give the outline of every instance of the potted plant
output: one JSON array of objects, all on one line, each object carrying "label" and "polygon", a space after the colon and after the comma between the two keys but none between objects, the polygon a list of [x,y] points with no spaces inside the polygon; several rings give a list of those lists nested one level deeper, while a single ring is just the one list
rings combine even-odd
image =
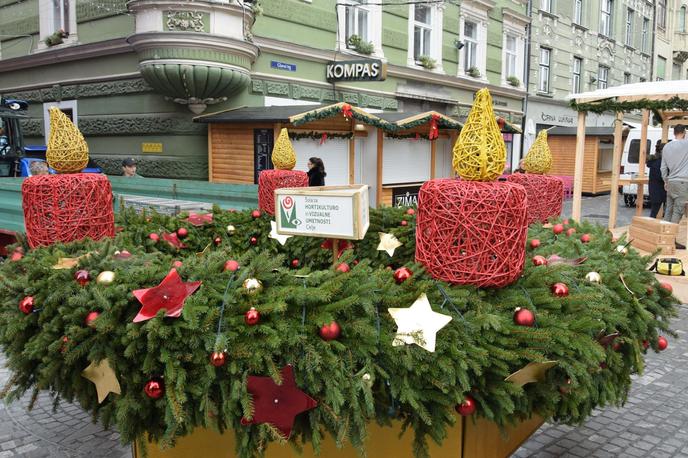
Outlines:
[{"label": "potted plant", "polygon": [[513,76],[509,76],[506,80],[508,83],[510,85],[514,87],[519,87],[521,83],[520,79],[518,77],[511,75]]},{"label": "potted plant", "polygon": [[468,69],[467,72],[468,75],[474,78],[478,78],[481,76],[481,72],[480,71],[477,67],[473,66]]},{"label": "potted plant", "polygon": [[429,56],[424,55],[420,55],[418,59],[418,63],[423,67],[429,70],[436,68],[436,60]]},{"label": "potted plant", "polygon": [[60,29],[55,32],[49,36],[44,39],[45,44],[50,47],[55,45],[62,44],[64,39],[68,37],[69,33],[64,31],[63,29]]},{"label": "potted plant", "polygon": [[348,37],[347,42],[347,47],[354,50],[361,54],[370,55],[374,52],[374,47],[373,43],[369,41],[365,41],[359,36],[354,34]]}]

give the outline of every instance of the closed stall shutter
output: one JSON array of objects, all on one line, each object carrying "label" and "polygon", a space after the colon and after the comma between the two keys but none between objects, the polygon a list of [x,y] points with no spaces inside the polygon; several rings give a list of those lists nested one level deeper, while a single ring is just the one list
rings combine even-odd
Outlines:
[{"label": "closed stall shutter", "polygon": [[345,139],[336,139],[326,140],[322,145],[319,140],[305,139],[291,140],[297,156],[296,170],[300,170],[307,171],[307,162],[310,157],[318,157],[323,160],[326,172],[325,183],[328,186],[349,184],[349,140]]},{"label": "closed stall shutter", "polygon": [[430,142],[425,140],[399,139],[385,139],[384,144],[383,167],[383,184],[412,183],[425,181],[430,179]]}]

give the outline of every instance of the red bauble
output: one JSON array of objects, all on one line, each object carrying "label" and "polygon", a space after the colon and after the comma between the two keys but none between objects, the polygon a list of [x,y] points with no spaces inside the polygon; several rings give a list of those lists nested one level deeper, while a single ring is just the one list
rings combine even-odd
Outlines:
[{"label": "red bauble", "polygon": [[394,272],[393,276],[394,276],[395,283],[400,284],[402,283],[413,275],[412,271],[406,267],[401,267]]},{"label": "red bauble", "polygon": [[162,380],[157,378],[148,381],[144,387],[144,391],[147,396],[152,399],[158,399],[162,397],[165,391],[164,384]]},{"label": "red bauble", "polygon": [[319,334],[322,339],[326,341],[336,340],[341,334],[341,329],[336,321],[332,321],[331,323],[322,325],[319,330]]},{"label": "red bauble", "polygon": [[571,236],[576,232],[576,229],[574,228],[570,228],[566,230],[566,235],[570,237]]},{"label": "red bauble", "polygon": [[132,257],[132,254],[127,250],[122,250],[118,253],[116,252],[114,256],[116,259],[120,260],[124,260],[128,259]]},{"label": "red bauble", "polygon": [[540,266],[547,265],[547,260],[544,256],[538,255],[537,255],[532,258],[532,261],[535,266]]},{"label": "red bauble", "polygon": [[648,349],[650,346],[650,344],[648,340],[643,340],[642,343],[642,345],[644,349]]},{"label": "red bauble", "polygon": [[534,249],[539,247],[541,243],[539,239],[532,239],[530,242],[530,246],[533,250]]},{"label": "red bauble", "polygon": [[670,294],[674,293],[673,292],[673,288],[672,285],[666,282],[660,282],[660,287],[664,290]]},{"label": "red bauble", "polygon": [[89,272],[86,270],[79,270],[74,273],[74,278],[82,287],[89,283],[91,278]]},{"label": "red bauble", "polygon": [[245,321],[247,325],[252,326],[256,325],[259,323],[260,319],[260,312],[253,307],[251,307],[245,314]]},{"label": "red bauble", "polygon": [[88,313],[85,319],[85,325],[91,327],[93,327],[93,322],[99,317],[100,313],[95,311],[93,311]]},{"label": "red bauble", "polygon": [[158,242],[160,238],[160,236],[156,233],[150,233],[148,236],[148,238],[154,242]]},{"label": "red bauble", "polygon": [[591,239],[591,238],[590,234],[586,234],[588,233],[584,234],[583,234],[580,239],[582,243],[589,243]]},{"label": "red bauble", "polygon": [[214,244],[217,246],[218,246],[222,243],[222,239],[220,237],[216,237],[214,240]]},{"label": "red bauble", "polygon": [[350,268],[348,264],[346,263],[341,263],[337,266],[336,270],[340,272],[346,273],[350,271]]},{"label": "red bauble", "polygon": [[409,215],[415,215],[416,212],[415,209],[411,208],[409,208],[406,213]]},{"label": "red bauble", "polygon": [[29,315],[27,314],[33,313],[32,312],[34,308],[34,297],[32,296],[25,296],[19,303],[19,310],[23,313]]},{"label": "red bauble", "polygon": [[223,271],[229,271],[234,272],[238,270],[240,266],[238,262],[234,260],[229,260],[225,262],[223,269]]},{"label": "red bauble", "polygon": [[10,256],[10,261],[16,262],[22,259],[24,255],[21,251],[15,250]]},{"label": "red bauble", "polygon": [[179,228],[176,232],[178,237],[183,239],[184,238],[188,236],[188,230],[185,228]]},{"label": "red bauble", "polygon": [[569,289],[567,285],[563,283],[559,282],[552,285],[551,290],[554,295],[558,297],[564,297],[568,296],[569,293]]},{"label": "red bauble", "polygon": [[171,265],[175,268],[181,268],[183,265],[182,261],[176,260]]},{"label": "red bauble", "polygon": [[569,219],[565,219],[561,222],[565,225],[566,225],[570,224]]},{"label": "red bauble", "polygon": [[300,263],[299,259],[293,259],[291,262],[291,266],[294,268],[298,268],[300,264]]},{"label": "red bauble", "polygon": [[554,234],[560,234],[564,231],[564,227],[563,224],[557,224],[553,226],[553,230],[552,228]]},{"label": "red bauble", "polygon": [[455,409],[460,415],[465,416],[470,416],[475,412],[476,408],[476,402],[470,395],[466,395],[463,402],[455,407]]},{"label": "red bauble", "polygon": [[224,352],[219,352],[215,351],[217,352],[212,352],[210,356],[210,362],[213,366],[218,367],[219,367],[223,366],[226,362],[226,353]]},{"label": "red bauble", "polygon": [[69,339],[67,336],[63,336],[62,339],[62,343],[59,350],[61,352],[59,353],[63,353],[67,350],[67,346],[69,343]]},{"label": "red bauble", "polygon": [[261,214],[260,210],[253,210],[251,214],[252,217],[254,218],[258,218],[262,215]]},{"label": "red bauble", "polygon": [[258,244],[258,239],[255,237],[251,237],[249,241],[251,245],[255,246],[256,245]]},{"label": "red bauble", "polygon": [[408,221],[404,220],[401,220],[400,225],[402,226],[406,226],[408,225]]},{"label": "red bauble", "polygon": [[533,312],[527,309],[522,308],[518,307],[515,311],[513,318],[515,324],[522,326],[532,327],[535,322],[535,316]]},{"label": "red bauble", "polygon": [[622,346],[623,345],[619,342],[614,342],[612,346],[613,350],[618,352],[619,351],[621,350]]},{"label": "red bauble", "polygon": [[662,336],[659,336],[657,342],[657,346],[660,351],[661,351],[665,350],[668,346],[668,342],[666,338]]}]

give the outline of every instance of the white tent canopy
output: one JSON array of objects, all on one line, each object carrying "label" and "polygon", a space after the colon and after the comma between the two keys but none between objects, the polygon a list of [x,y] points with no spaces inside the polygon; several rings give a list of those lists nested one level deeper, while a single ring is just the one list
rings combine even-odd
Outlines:
[{"label": "white tent canopy", "polygon": [[566,99],[581,103],[592,102],[615,98],[619,101],[629,101],[645,99],[652,100],[668,100],[674,97],[678,97],[688,99],[688,80],[680,80],[676,81],[664,81],[635,83],[587,92],[569,95]]}]

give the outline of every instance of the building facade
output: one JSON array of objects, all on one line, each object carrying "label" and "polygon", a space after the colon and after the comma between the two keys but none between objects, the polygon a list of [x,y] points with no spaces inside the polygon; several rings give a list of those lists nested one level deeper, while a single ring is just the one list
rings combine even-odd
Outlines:
[{"label": "building facade", "polygon": [[660,0],[655,2],[656,14],[655,32],[654,63],[653,79],[657,81],[670,80],[688,79],[688,31],[686,21],[688,17],[688,0]]},{"label": "building facade", "polygon": [[[476,90],[487,86],[493,94],[497,114],[516,124],[521,124],[526,85],[527,2],[518,0],[443,2],[380,5],[381,2],[318,0],[264,0],[254,3],[227,0],[183,1],[155,0],[29,0],[0,3],[0,86],[3,96],[21,98],[30,102],[29,117],[24,126],[27,143],[45,143],[49,134],[47,109],[55,104],[69,114],[87,138],[93,158],[109,173],[118,173],[122,157],[137,156],[143,176],[208,179],[208,145],[206,125],[192,122],[195,115],[239,107],[345,102],[373,111],[438,111],[451,115],[466,116]],[[378,78],[368,76],[340,78],[328,74],[328,63],[334,61],[380,62],[384,70]],[[509,144],[518,144],[518,138],[508,137]]]}]

